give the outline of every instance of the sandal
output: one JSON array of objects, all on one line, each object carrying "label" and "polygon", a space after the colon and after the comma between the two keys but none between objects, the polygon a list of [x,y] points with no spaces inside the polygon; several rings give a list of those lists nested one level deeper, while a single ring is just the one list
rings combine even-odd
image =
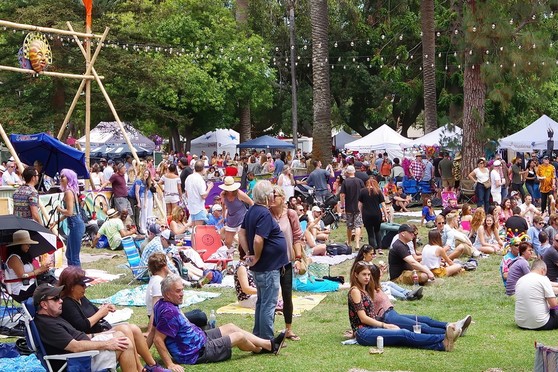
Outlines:
[{"label": "sandal", "polygon": [[285,336],[285,338],[290,340],[293,341],[299,341],[302,339],[299,336],[293,333],[289,334],[291,335]]}]

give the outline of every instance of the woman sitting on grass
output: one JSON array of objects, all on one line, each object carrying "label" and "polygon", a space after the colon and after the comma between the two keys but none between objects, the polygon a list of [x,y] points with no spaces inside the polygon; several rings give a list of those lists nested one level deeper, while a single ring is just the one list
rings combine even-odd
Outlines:
[{"label": "woman sitting on grass", "polygon": [[[462,266],[458,264],[454,264],[452,260],[447,255],[442,246],[442,240],[440,232],[435,229],[428,232],[428,244],[423,247],[422,254],[422,264],[428,267],[436,277],[452,276],[458,274],[462,271]],[[441,262],[443,258],[445,265]]]},{"label": "woman sitting on grass", "polygon": [[460,331],[460,335],[463,336],[471,322],[472,318],[469,314],[463,319],[457,322],[453,323],[440,322],[429,317],[425,316],[410,315],[400,314],[395,311],[394,306],[378,284],[380,280],[381,270],[375,264],[370,265],[371,275],[375,287],[374,299],[373,297],[375,311],[377,319],[384,322],[395,325],[405,330],[413,331],[413,326],[417,324],[421,325],[421,332],[427,334],[446,334],[448,327],[453,326]]},{"label": "woman sitting on grass", "polygon": [[414,333],[406,329],[400,329],[397,325],[384,322],[376,318],[378,310],[375,306],[374,298],[377,293],[374,279],[371,275],[371,265],[363,260],[355,264],[350,276],[351,288],[348,294],[349,321],[357,342],[361,345],[370,346],[376,346],[377,336],[383,336],[385,346],[404,346],[441,351],[449,351],[453,350],[454,343],[463,331],[455,324],[448,324],[444,334],[438,334]]},{"label": "woman sitting on grass", "polygon": [[434,222],[436,218],[436,214],[433,207],[432,206],[432,200],[429,198],[425,198],[427,199],[424,199],[422,211],[421,226],[425,226],[424,225],[426,221],[426,227],[431,228],[435,227],[434,226]]},{"label": "woman sitting on grass", "polygon": [[[422,287],[416,290],[412,291],[402,287],[391,281],[382,281],[381,284],[382,290],[387,294],[392,296],[396,299],[401,300],[409,300],[407,301],[420,300],[422,297]],[[367,262],[371,265],[373,264],[372,260],[374,259],[373,247],[365,243],[360,249],[356,257],[351,271],[353,270],[357,262],[363,261]],[[379,264],[383,274],[383,272],[387,271],[387,265],[381,260]]]},{"label": "woman sitting on grass", "polygon": [[470,204],[465,203],[462,205],[461,212],[461,217],[460,221],[461,229],[466,232],[469,233],[471,230],[471,221],[473,217],[472,215],[471,206]]},{"label": "woman sitting on grass", "polygon": [[476,238],[473,247],[482,252],[486,254],[492,254],[497,252],[501,252],[503,248],[503,242],[500,238],[499,233],[497,227],[494,222],[495,220],[494,216],[488,214],[485,218],[483,225],[478,228]]}]

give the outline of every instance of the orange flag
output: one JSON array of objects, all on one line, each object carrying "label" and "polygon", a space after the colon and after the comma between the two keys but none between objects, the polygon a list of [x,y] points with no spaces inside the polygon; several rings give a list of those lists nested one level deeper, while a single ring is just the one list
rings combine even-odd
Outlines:
[{"label": "orange flag", "polygon": [[86,10],[86,26],[90,31],[92,27],[92,12],[93,0],[82,0]]}]

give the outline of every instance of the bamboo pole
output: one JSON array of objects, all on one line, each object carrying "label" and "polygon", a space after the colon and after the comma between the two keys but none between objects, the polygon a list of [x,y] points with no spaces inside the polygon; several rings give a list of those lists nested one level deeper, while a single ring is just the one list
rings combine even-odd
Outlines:
[{"label": "bamboo pole", "polygon": [[[0,125],[0,134],[10,153],[13,157],[16,163],[21,174],[22,174],[24,169],[23,164],[19,158],[15,149],[11,143],[1,123]],[[41,213],[42,213],[45,220],[48,221],[48,214],[45,208],[39,198],[38,203]]]},{"label": "bamboo pole", "polygon": [[[86,138],[85,159],[86,165],[90,170],[90,151],[91,149],[90,144],[91,110],[91,81],[87,80],[85,84],[86,93],[85,100],[85,104],[86,108],[85,113],[85,134]],[[92,67],[91,58],[91,39],[87,38],[85,41],[86,45],[86,54],[85,58],[86,66],[86,71],[90,71]],[[91,33],[91,26],[88,22],[86,25],[86,33]],[[92,190],[93,188],[93,183],[89,178],[89,181]]]},{"label": "bamboo pole", "polygon": [[[47,71],[37,72],[33,70],[26,69],[8,66],[0,65],[0,70],[10,71],[17,72],[25,73],[35,75],[43,75],[57,77],[77,79],[93,80],[97,78],[93,77],[95,76],[87,75],[71,74]],[[104,77],[100,77],[100,79],[104,79]]]},{"label": "bamboo pole", "polygon": [[[82,92],[85,86],[85,80],[82,81],[76,93],[62,125],[57,136],[60,141],[63,135],[65,126],[67,125],[76,106]],[[90,76],[91,70],[101,50],[103,41],[105,40],[109,32],[109,28],[107,27],[104,32],[92,58],[91,59],[90,68],[87,68],[85,74]],[[79,40],[76,35],[74,38],[79,46],[80,44]],[[71,29],[71,23],[67,22],[69,28]],[[88,158],[85,160],[88,161]]]},{"label": "bamboo pole", "polygon": [[[140,161],[136,151],[128,137],[125,130],[123,125],[109,96],[105,89],[103,84],[100,79],[96,79],[98,85],[118,124],[125,140],[129,147],[138,165],[140,164]],[[86,51],[80,43],[76,43],[85,57],[86,55]],[[158,199],[154,197],[154,199],[158,207],[162,211],[164,211],[162,206]],[[91,71],[95,77],[98,77],[96,70],[92,65],[91,67]],[[68,21],[68,29],[73,30],[72,26]],[[86,137],[86,143],[89,143],[89,137]],[[160,189],[160,185],[156,184],[156,187]],[[75,35],[74,38],[78,38]]]},{"label": "bamboo pole", "polygon": [[100,38],[103,36],[99,35],[90,33],[72,32],[64,30],[61,30],[53,28],[43,27],[31,25],[17,23],[0,20],[0,26],[9,27],[9,28],[32,31],[57,34],[71,36],[75,35],[79,37],[86,38]]}]

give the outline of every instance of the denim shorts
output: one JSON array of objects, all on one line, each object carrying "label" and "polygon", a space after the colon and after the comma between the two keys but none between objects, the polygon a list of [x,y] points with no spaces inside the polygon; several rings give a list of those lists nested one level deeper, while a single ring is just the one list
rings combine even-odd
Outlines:
[{"label": "denim shorts", "polygon": [[190,216],[192,221],[208,220],[207,219],[207,211],[203,210],[199,212]]}]

